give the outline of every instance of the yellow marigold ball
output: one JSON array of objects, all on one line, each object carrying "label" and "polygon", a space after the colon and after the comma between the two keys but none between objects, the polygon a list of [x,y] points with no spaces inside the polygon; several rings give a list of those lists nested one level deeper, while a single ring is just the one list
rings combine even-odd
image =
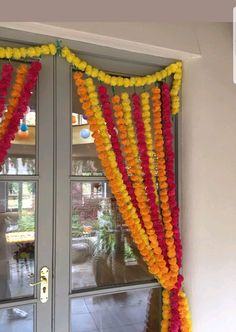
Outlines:
[{"label": "yellow marigold ball", "polygon": [[51,43],[47,46],[49,47],[50,54],[55,55],[57,51],[55,44]]},{"label": "yellow marigold ball", "polygon": [[124,84],[124,78],[120,77],[118,77],[117,80],[117,85],[119,86],[123,86]]},{"label": "yellow marigold ball", "polygon": [[130,86],[130,80],[128,78],[124,78],[124,87],[126,87],[126,88]]},{"label": "yellow marigold ball", "polygon": [[41,55],[41,48],[39,47],[35,47],[35,52],[37,57],[40,57]]},{"label": "yellow marigold ball", "polygon": [[70,52],[68,48],[67,47],[63,47],[62,52],[61,53],[62,57],[66,57]]},{"label": "yellow marigold ball", "polygon": [[13,55],[12,53],[13,58],[18,59],[22,58],[21,57],[21,54],[19,50],[20,49],[14,48],[13,49]]},{"label": "yellow marigold ball", "polygon": [[[50,51],[48,45],[43,45],[41,46],[42,54],[47,55],[51,54],[50,53]],[[28,50],[29,52],[29,49]]]},{"label": "yellow marigold ball", "polygon": [[87,65],[85,71],[85,72],[89,77],[91,75],[93,67],[91,65]]},{"label": "yellow marigold ball", "polygon": [[6,52],[4,48],[0,48],[0,58],[5,58],[6,56]]},{"label": "yellow marigold ball", "polygon": [[6,57],[7,58],[9,59],[12,58],[13,52],[12,48],[8,47],[7,47],[5,51]]},{"label": "yellow marigold ball", "polygon": [[110,84],[111,80],[111,76],[110,75],[106,75],[104,79],[104,81],[106,84]]},{"label": "yellow marigold ball", "polygon": [[84,71],[87,66],[87,62],[85,61],[81,61],[78,66],[78,69],[82,71]]},{"label": "yellow marigold ball", "polygon": [[[21,49],[20,47],[21,57],[24,58],[25,58],[27,54],[26,48],[22,47]],[[41,53],[41,49],[40,47],[40,51]]]},{"label": "yellow marigold ball", "polygon": [[98,78],[100,81],[104,81],[105,75],[106,75],[105,72],[101,71],[99,71],[98,74]]}]

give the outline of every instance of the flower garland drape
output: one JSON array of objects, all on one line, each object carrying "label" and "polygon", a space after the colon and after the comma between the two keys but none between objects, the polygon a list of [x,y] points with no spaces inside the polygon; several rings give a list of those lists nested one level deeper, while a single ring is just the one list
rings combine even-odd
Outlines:
[{"label": "flower garland drape", "polygon": [[123,219],[130,229],[133,239],[147,264],[149,270],[161,284],[163,288],[163,319],[161,325],[162,332],[188,332],[192,330],[188,302],[182,287],[183,277],[180,272],[182,265],[182,249],[178,225],[179,221],[179,210],[177,205],[174,166],[173,135],[172,130],[172,110],[170,88],[167,83],[162,82],[161,87],[154,86],[150,92],[133,93],[131,97],[125,92],[110,97],[107,87],[101,84],[97,87],[92,77],[86,78],[78,70],[73,76],[82,107],[89,124],[99,157],[110,185],[111,190],[116,199],[118,207]]},{"label": "flower garland drape", "polygon": [[11,146],[11,142],[13,141],[20,125],[20,122],[24,117],[27,111],[27,107],[34,88],[37,82],[38,77],[41,66],[40,62],[36,61],[31,63],[30,65],[20,64],[16,71],[16,75],[14,83],[12,86],[8,100],[7,101],[7,96],[10,85],[12,80],[13,68],[12,64],[4,64],[2,67],[2,73],[0,83],[0,167],[5,160],[7,153]]},{"label": "flower garland drape", "polygon": [[[68,47],[63,47],[57,42],[56,44],[40,45],[27,48],[20,48],[0,47],[0,59],[38,59],[42,56],[61,56],[78,71],[74,74],[74,78],[80,100],[92,132],[98,154],[123,219],[130,229],[132,236],[150,271],[163,287],[163,319],[161,324],[162,332],[188,332],[192,331],[188,302],[182,286],[183,278],[180,272],[182,265],[182,249],[179,228],[179,210],[177,205],[175,180],[172,123],[171,116],[178,113],[180,106],[179,93],[182,75],[182,66],[181,62],[174,63],[161,70],[150,75],[126,78],[112,76],[92,66],[72,52]],[[16,77],[7,103],[7,96],[13,71],[11,64],[3,64],[0,82],[0,165],[3,163],[23,117],[42,64],[37,61],[29,65],[21,64],[17,70]],[[150,92],[134,93],[131,97],[125,91],[110,98],[106,85],[114,87],[118,86],[123,88],[140,87],[150,88]],[[172,82],[171,86],[162,81],[172,75]],[[97,90],[94,83],[94,79],[98,79],[101,83]],[[156,82],[162,82],[160,87],[155,86]],[[82,71],[86,74],[88,78],[83,77]]]}]

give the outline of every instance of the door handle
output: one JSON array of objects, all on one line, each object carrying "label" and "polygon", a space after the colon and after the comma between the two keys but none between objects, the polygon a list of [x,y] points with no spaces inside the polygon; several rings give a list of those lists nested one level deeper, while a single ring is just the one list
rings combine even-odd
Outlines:
[{"label": "door handle", "polygon": [[40,300],[42,303],[46,303],[48,300],[48,294],[49,276],[49,269],[46,267],[42,267],[40,271],[40,281],[33,283],[28,284],[33,287],[34,286],[40,285]]}]

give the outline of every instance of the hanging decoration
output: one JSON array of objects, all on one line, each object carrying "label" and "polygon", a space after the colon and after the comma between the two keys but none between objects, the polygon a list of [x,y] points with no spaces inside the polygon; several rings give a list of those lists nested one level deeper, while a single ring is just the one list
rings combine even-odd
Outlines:
[{"label": "hanging decoration", "polygon": [[[129,228],[134,241],[148,267],[149,272],[158,280],[163,288],[162,317],[161,332],[192,332],[190,313],[187,299],[183,287],[183,277],[181,273],[182,263],[182,248],[179,229],[179,209],[177,204],[174,165],[175,156],[173,149],[173,121],[172,116],[178,114],[180,107],[180,99],[179,94],[182,76],[182,63],[178,61],[157,72],[142,77],[138,76],[126,78],[113,76],[89,64],[74,53],[67,47],[62,47],[61,41],[54,43],[26,48],[0,48],[0,59],[28,61],[36,60],[27,65],[23,63],[17,68],[15,81],[11,89],[9,98],[6,100],[13,72],[11,62],[2,66],[0,85],[0,166],[4,161],[8,151],[20,125],[20,131],[25,134],[28,130],[27,125],[21,121],[26,113],[31,93],[36,83],[41,66],[40,58],[47,55],[63,57],[72,67],[75,72],[73,76],[84,114],[82,118],[87,120],[90,129],[85,128],[80,134],[84,140],[91,135],[94,140],[97,152],[123,220]],[[171,84],[166,83],[171,76]],[[120,93],[116,93],[115,88],[119,88]],[[112,87],[113,95],[108,91]],[[130,89],[134,89],[134,93],[130,93]]]},{"label": "hanging decoration", "polygon": [[[31,65],[22,64],[17,68],[15,81],[12,87],[5,111],[2,112],[0,126],[0,165],[2,165],[7,155],[7,153],[11,146],[11,142],[15,139],[16,134],[20,125],[20,123],[27,111],[28,104],[34,88],[36,84],[38,77],[39,72],[41,68],[41,62],[36,61],[29,64]],[[24,130],[21,132],[26,132],[27,128],[26,124],[22,124]],[[11,72],[14,70],[11,64]]]},{"label": "hanging decoration", "polygon": [[154,85],[149,92],[145,91],[140,93],[135,92],[130,96],[126,91],[119,94],[114,93],[110,98],[108,88],[102,84],[96,85],[92,77],[87,77],[82,73],[78,71],[73,75],[79,98],[93,136],[97,151],[112,192],[116,199],[118,207],[123,219],[130,229],[133,239],[147,264],[149,270],[161,284],[163,288],[163,319],[161,325],[162,332],[192,331],[190,315],[187,299],[183,289],[183,278],[181,274],[182,260],[182,248],[178,224],[179,210],[177,205],[174,166],[172,115],[171,90],[167,83],[162,82],[159,87]]},{"label": "hanging decoration", "polygon": [[26,47],[17,48],[5,47],[7,48],[0,47],[0,59],[16,60],[25,59],[40,58],[47,55],[56,56],[60,56],[66,59],[67,62],[73,66],[73,68],[86,73],[86,75],[92,78],[96,78],[101,82],[107,85],[127,88],[132,87],[140,87],[149,86],[162,81],[171,76],[173,76],[173,80],[170,93],[172,105],[172,114],[176,114],[179,112],[180,104],[179,92],[181,84],[182,72],[182,63],[179,61],[170,65],[165,68],[150,75],[142,76],[143,77],[137,76],[126,78],[113,76],[89,64],[74,53],[67,47],[62,47],[61,42],[57,40],[54,45],[53,43],[31,47],[25,48]]}]

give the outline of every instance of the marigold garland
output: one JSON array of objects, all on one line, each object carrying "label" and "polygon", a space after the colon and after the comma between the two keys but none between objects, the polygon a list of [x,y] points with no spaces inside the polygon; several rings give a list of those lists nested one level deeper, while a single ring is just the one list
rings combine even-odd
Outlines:
[{"label": "marigold garland", "polygon": [[152,89],[153,97],[152,95],[153,107],[153,122],[154,132],[155,146],[157,157],[157,167],[158,171],[157,173],[159,186],[160,196],[160,202],[161,210],[163,218],[162,217],[165,230],[165,235],[167,247],[168,254],[168,260],[170,267],[171,273],[173,280],[177,281],[177,277],[180,266],[177,261],[177,256],[180,261],[181,255],[176,254],[176,246],[175,242],[173,238],[173,226],[172,222],[171,211],[169,203],[168,190],[168,186],[166,174],[166,163],[164,149],[164,139],[162,130],[161,115],[160,89],[156,87]]},{"label": "marigold garland", "polygon": [[[157,255],[157,261],[162,263],[160,267],[164,273],[168,272],[164,259],[161,253],[161,249],[158,242],[156,233],[154,229],[151,214],[147,196],[146,191],[145,184],[143,179],[143,175],[140,168],[140,164],[135,164],[135,160],[132,153],[133,144],[130,140],[128,136],[128,127],[125,126],[126,123],[123,118],[124,114],[122,106],[120,103],[120,97],[115,95],[112,99],[114,112],[114,115],[117,121],[116,122],[121,145],[123,149],[127,165],[132,171],[130,178],[131,178],[133,185],[135,194],[138,204],[139,209],[142,217],[143,225],[149,238],[150,243],[155,255]],[[127,100],[127,96],[122,96],[125,97],[126,102]]]},{"label": "marigold garland", "polygon": [[96,78],[103,83],[113,86],[122,86],[126,88],[134,86],[139,87],[148,86],[157,82],[161,82],[173,74],[173,82],[171,90],[172,109],[172,113],[175,114],[179,112],[180,104],[179,93],[182,77],[182,63],[179,61],[171,64],[165,68],[150,75],[130,77],[118,77],[110,75],[105,72],[104,71],[92,66],[80,58],[67,47],[62,47],[58,40],[54,45],[53,43],[29,47],[22,47],[18,48],[14,47],[0,47],[0,59],[16,59],[16,60],[28,58],[39,58],[43,55],[59,55],[66,59],[67,62],[77,69],[84,72],[92,78]]},{"label": "marigold garland", "polygon": [[170,217],[173,229],[171,231],[174,239],[177,256],[177,262],[180,269],[182,265],[182,248],[179,229],[179,209],[177,204],[176,193],[175,177],[174,170],[174,161],[173,140],[172,125],[171,121],[170,99],[170,95],[169,88],[168,84],[163,83],[161,92],[163,107],[162,117],[163,129],[163,133],[165,153],[165,160],[166,166],[164,170],[166,178],[167,186],[168,203],[171,213]]},{"label": "marigold garland", "polygon": [[[133,238],[140,252],[147,264],[150,271],[167,289],[171,289],[173,286],[170,282],[167,269],[164,269],[165,264],[165,260],[161,253],[161,250],[157,244],[155,256],[147,235],[143,229],[137,214],[132,204],[129,196],[116,163],[114,152],[113,153],[108,133],[106,129],[102,115],[101,108],[98,103],[98,98],[93,98],[97,95],[94,92],[94,87],[92,80],[88,79],[84,81],[79,74],[74,75],[75,82],[78,89],[77,91],[80,97],[85,114],[88,118],[88,122],[90,125],[90,129],[93,130],[93,135],[99,158],[100,158],[110,185],[112,192],[116,198],[119,209],[124,220],[129,227]],[[101,123],[99,131],[98,121]],[[92,93],[88,93],[91,88]]]},{"label": "marigold garland", "polygon": [[[144,131],[146,143],[148,158],[149,156],[149,165],[150,171],[152,175],[152,179],[154,187],[157,188],[158,185],[156,181],[156,170],[154,156],[153,142],[151,124],[150,102],[150,95],[148,92],[144,92],[140,94],[142,95],[141,96],[142,116],[144,125]],[[156,201],[158,204],[158,195],[156,190],[155,192],[156,197]]]},{"label": "marigold garland", "polygon": [[5,101],[8,91],[12,77],[13,70],[13,66],[10,64],[3,64],[2,69],[0,84],[0,120],[4,112],[5,108],[6,101]]},{"label": "marigold garland", "polygon": [[11,142],[14,138],[20,124],[20,120],[23,119],[25,113],[26,113],[29,100],[32,94],[32,90],[33,90],[36,84],[39,72],[41,68],[41,62],[33,62],[30,66],[29,71],[26,67],[21,67],[20,74],[23,72],[27,73],[25,83],[21,82],[19,85],[20,90],[12,90],[18,92],[16,97],[17,101],[13,103],[14,105],[11,110],[9,119],[7,114],[5,115],[5,119],[7,122],[7,126],[4,127],[4,131],[2,132],[2,136],[0,140],[0,165],[3,163],[8,151],[11,146]]},{"label": "marigold garland", "polygon": [[0,127],[0,139],[2,138],[7,131],[8,130],[8,126],[15,111],[18,106],[19,100],[20,97],[23,89],[26,75],[28,71],[28,66],[25,64],[21,64],[16,70],[16,78],[11,90],[10,96],[8,99],[7,111],[4,113],[2,121]]},{"label": "marigold garland", "polygon": [[[0,48],[0,59],[6,58],[11,59],[38,58],[44,55],[60,55],[74,67],[91,77],[83,80],[81,73],[75,72],[74,78],[83,108],[92,132],[98,154],[123,219],[129,227],[133,238],[150,271],[160,282],[165,289],[163,293],[163,309],[162,332],[191,332],[191,322],[187,300],[182,288],[183,277],[179,273],[182,263],[182,249],[178,225],[179,211],[177,204],[174,171],[174,159],[171,114],[175,115],[179,111],[180,103],[179,93],[182,76],[182,62],[177,62],[156,73],[142,77],[134,77],[126,78],[112,76],[88,64],[73,53],[66,47],[61,48],[53,44],[25,48]],[[31,91],[36,82],[41,66],[38,62],[29,69],[24,64],[19,72],[8,103],[7,112],[4,113],[6,92],[9,85],[10,66],[6,78],[3,74],[0,83],[0,116],[2,120],[0,127],[0,164],[2,163],[14,137],[27,106]],[[146,92],[132,95],[132,106],[127,93],[122,93],[121,97],[117,95],[112,98],[114,113],[114,121],[108,94],[105,86],[100,86],[97,93],[92,78],[96,78],[101,82],[114,87],[144,87],[164,80],[173,74],[172,85],[170,91],[168,84],[163,83],[161,89],[156,87],[152,89],[153,116],[154,128],[154,141],[152,137],[150,102],[150,94]],[[155,159],[154,146],[157,159]],[[133,106],[133,118],[131,111]]]},{"label": "marigold garland", "polygon": [[126,168],[120,147],[119,141],[115,129],[115,124],[113,120],[112,113],[112,111],[107,90],[105,86],[99,86],[98,91],[99,96],[102,108],[104,119],[106,123],[108,133],[109,133],[112,146],[113,150],[115,154],[117,165],[121,174],[122,174],[123,181],[127,189],[127,191],[135,208],[139,218],[142,223],[142,218],[139,210],[137,201],[135,196],[133,187],[127,172]]},{"label": "marigold garland", "polygon": [[152,220],[156,234],[157,234],[159,243],[165,260],[167,263],[167,255],[166,244],[164,240],[164,234],[162,224],[160,219],[159,210],[156,200],[156,189],[153,184],[151,171],[149,165],[149,159],[147,147],[145,139],[145,129],[142,117],[141,107],[141,103],[139,95],[133,94],[132,98],[133,106],[133,114],[135,126],[136,126],[137,140],[142,169],[144,174],[144,182],[146,187],[147,197],[148,197]]}]

